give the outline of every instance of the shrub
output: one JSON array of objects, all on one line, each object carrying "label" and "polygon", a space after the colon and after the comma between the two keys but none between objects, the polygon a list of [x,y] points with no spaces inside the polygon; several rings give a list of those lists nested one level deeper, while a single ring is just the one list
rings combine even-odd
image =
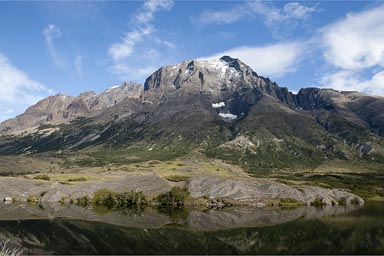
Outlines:
[{"label": "shrub", "polygon": [[356,197],[351,200],[351,204],[356,205],[360,204],[359,203],[359,201]]},{"label": "shrub", "polygon": [[100,189],[94,193],[94,196],[92,202],[97,205],[101,205],[106,207],[110,209],[114,207],[115,207],[116,203],[116,197],[115,199],[116,193],[110,190],[106,189]]},{"label": "shrub", "polygon": [[187,189],[178,187],[173,187],[170,191],[164,194],[158,195],[155,199],[155,201],[159,203],[158,204],[163,206],[180,207],[184,206],[185,200],[189,197],[189,193]]},{"label": "shrub", "polygon": [[88,207],[89,206],[91,202],[91,199],[88,195],[77,199],[77,205],[85,207]]},{"label": "shrub", "polygon": [[28,204],[29,203],[33,203],[33,204],[37,202],[38,201],[38,197],[35,195],[29,195],[27,199]]},{"label": "shrub", "polygon": [[187,176],[175,175],[170,175],[172,176],[168,176],[164,178],[166,179],[173,182],[179,182],[184,181],[188,178]]},{"label": "shrub", "polygon": [[43,180],[49,181],[50,179],[50,177],[46,174],[42,174],[44,175],[38,175],[34,177],[34,179]]},{"label": "shrub", "polygon": [[106,189],[101,189],[94,193],[93,203],[97,205],[106,207],[110,209],[115,208],[132,208],[134,207],[141,208],[145,207],[148,203],[145,196],[142,192],[128,191],[117,193],[113,191]]},{"label": "shrub", "polygon": [[123,191],[125,192],[118,193],[116,196],[117,206],[115,207],[120,208],[133,208],[131,207],[141,208],[145,207],[148,203],[146,199],[144,194],[142,192],[128,191]]},{"label": "shrub", "polygon": [[65,201],[69,198],[66,196],[62,196],[62,197],[59,201],[60,204],[65,204]]},{"label": "shrub", "polygon": [[312,203],[311,201],[311,205],[318,207],[320,206],[324,206],[325,204],[320,198],[316,198]]},{"label": "shrub", "polygon": [[346,205],[347,203],[347,198],[345,197],[341,197],[338,201],[339,205]]},{"label": "shrub", "polygon": [[88,179],[84,177],[78,177],[74,178],[70,178],[69,177],[68,182],[78,182],[87,181]]}]

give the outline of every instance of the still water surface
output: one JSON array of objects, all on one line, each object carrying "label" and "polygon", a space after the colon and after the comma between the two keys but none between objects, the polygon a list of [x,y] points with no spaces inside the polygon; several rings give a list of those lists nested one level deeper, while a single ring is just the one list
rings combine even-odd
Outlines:
[{"label": "still water surface", "polygon": [[0,204],[0,239],[10,238],[13,244],[24,248],[26,254],[218,254],[384,254],[384,203],[369,203],[362,207],[328,207],[324,208],[306,207],[284,210],[247,208],[201,211],[195,210],[164,213],[148,208],[142,212],[113,212],[102,209],[91,210],[73,206],[50,205],[36,206],[17,204]]}]

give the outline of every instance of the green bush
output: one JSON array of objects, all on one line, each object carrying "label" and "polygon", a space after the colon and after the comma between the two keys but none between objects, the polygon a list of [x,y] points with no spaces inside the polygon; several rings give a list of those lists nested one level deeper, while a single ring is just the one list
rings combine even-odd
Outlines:
[{"label": "green bush", "polygon": [[88,179],[84,177],[78,177],[74,178],[70,178],[69,177],[68,182],[76,182],[87,181]]},{"label": "green bush", "polygon": [[178,187],[173,187],[170,191],[164,194],[158,195],[155,199],[156,202],[160,205],[164,206],[179,207],[183,207],[187,198],[189,197],[189,193],[187,189]]},{"label": "green bush", "polygon": [[37,195],[30,195],[29,197],[28,195],[27,202],[30,203],[34,204],[38,202],[38,198]]},{"label": "green bush", "polygon": [[88,207],[89,206],[91,202],[91,199],[88,195],[77,199],[77,205],[85,207]]},{"label": "green bush", "polygon": [[184,181],[188,178],[187,176],[175,175],[170,175],[172,176],[168,176],[164,178],[166,179],[173,182],[179,182]]},{"label": "green bush", "polygon": [[49,181],[50,179],[50,177],[46,174],[42,174],[44,175],[38,175],[34,177],[34,179],[43,180]]},{"label": "green bush", "polygon": [[345,197],[341,197],[338,201],[339,205],[346,205],[347,203],[347,198]]},{"label": "green bush", "polygon": [[356,197],[351,200],[351,204],[356,205],[360,204],[359,203],[359,201]]},{"label": "green bush", "polygon": [[94,204],[104,206],[110,209],[115,207],[116,203],[116,193],[113,191],[106,189],[100,189],[94,193],[94,196],[92,201]]},{"label": "green bush", "polygon": [[311,201],[311,205],[318,207],[326,205],[325,204],[321,199],[317,198],[316,198],[312,203]]},{"label": "green bush", "polygon": [[136,207],[140,208],[145,207],[148,203],[145,196],[142,192],[128,191],[117,193],[113,191],[106,189],[102,189],[95,192],[93,199],[93,203],[97,205],[106,207],[110,209],[115,208],[131,208]]},{"label": "green bush", "polygon": [[144,194],[142,192],[128,191],[123,191],[125,192],[118,193],[116,196],[117,206],[115,207],[120,208],[133,208],[133,207],[137,208],[141,208],[145,207],[148,203],[146,199]]}]

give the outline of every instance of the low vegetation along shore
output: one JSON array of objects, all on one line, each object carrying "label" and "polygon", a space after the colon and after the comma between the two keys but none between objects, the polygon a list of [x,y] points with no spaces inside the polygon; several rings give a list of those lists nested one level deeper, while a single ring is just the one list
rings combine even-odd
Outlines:
[{"label": "low vegetation along shore", "polygon": [[36,173],[11,177],[1,177],[0,193],[1,199],[7,202],[27,201],[31,203],[48,202],[59,202],[63,204],[77,204],[85,206],[104,206],[111,209],[118,208],[140,208],[150,206],[158,208],[165,207],[174,207],[179,208],[188,205],[202,206],[208,208],[221,208],[230,206],[283,207],[294,207],[302,205],[336,205],[363,204],[367,195],[373,197],[366,189],[363,194],[356,193],[345,183],[333,183],[321,182],[319,177],[302,173],[301,176],[284,174],[256,177],[246,173],[239,167],[228,164],[218,160],[204,162],[191,160],[165,161],[152,161],[127,165],[84,168],[77,167],[65,168],[53,168],[49,171],[44,173]]}]

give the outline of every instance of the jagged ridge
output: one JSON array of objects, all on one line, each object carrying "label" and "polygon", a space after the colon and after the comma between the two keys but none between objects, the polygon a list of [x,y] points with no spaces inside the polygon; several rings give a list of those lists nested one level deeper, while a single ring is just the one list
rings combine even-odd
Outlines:
[{"label": "jagged ridge", "polygon": [[[316,166],[332,159],[350,160],[359,159],[366,161],[383,162],[384,98],[353,92],[340,92],[329,89],[308,88],[300,90],[297,95],[258,74],[240,60],[225,56],[217,60],[202,60],[186,61],[179,64],[160,68],[146,79],[144,86],[129,84],[110,89],[99,95],[88,93],[75,97],[57,95],[46,99],[31,107],[22,115],[2,123],[0,127],[4,136],[0,138],[0,154],[30,153],[61,149],[70,150],[77,150],[98,145],[123,151],[140,159],[160,158],[164,159],[189,154],[198,150],[211,157],[221,158],[241,165],[252,171],[304,166]],[[41,125],[52,125],[51,129],[46,130],[42,128],[20,135],[14,133]],[[108,155],[97,155],[100,165]]]}]

